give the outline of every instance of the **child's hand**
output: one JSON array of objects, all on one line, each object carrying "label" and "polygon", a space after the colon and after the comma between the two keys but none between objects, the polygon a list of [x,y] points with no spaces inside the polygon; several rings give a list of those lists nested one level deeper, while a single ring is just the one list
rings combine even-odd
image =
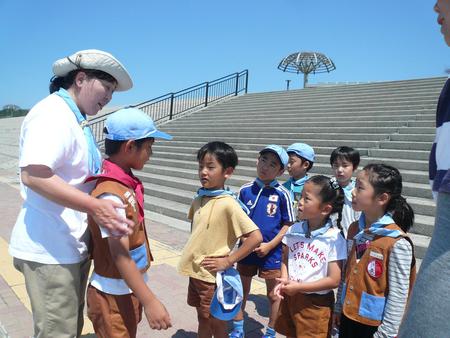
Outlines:
[{"label": "child's hand", "polygon": [[270,247],[269,243],[261,243],[258,247],[254,249],[254,251],[257,255],[259,257],[264,257],[271,251],[271,247]]},{"label": "child's hand", "polygon": [[277,281],[279,282],[275,287],[274,289],[274,293],[278,298],[283,299],[284,299],[281,288],[282,288],[283,283],[287,282],[287,278],[278,278]]},{"label": "child's hand", "polygon": [[332,327],[335,328],[339,328],[340,326],[340,322],[341,314],[339,313],[333,312],[332,317]]},{"label": "child's hand", "polygon": [[300,292],[300,287],[301,283],[286,279],[277,278],[276,280],[281,283],[280,284],[280,292],[285,295],[292,296]]},{"label": "child's hand", "polygon": [[227,255],[227,257],[207,257],[199,264],[203,267],[210,272],[214,272],[223,271],[232,266],[232,265],[229,260]]},{"label": "child's hand", "polygon": [[172,326],[170,316],[163,304],[155,297],[151,302],[144,306],[144,310],[146,317],[151,329],[158,330],[166,330]]}]

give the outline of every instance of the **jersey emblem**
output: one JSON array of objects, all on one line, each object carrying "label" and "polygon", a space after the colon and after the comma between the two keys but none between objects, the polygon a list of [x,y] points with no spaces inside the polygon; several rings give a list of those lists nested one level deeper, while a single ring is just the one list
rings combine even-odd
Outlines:
[{"label": "jersey emblem", "polygon": [[268,203],[267,206],[267,214],[268,216],[272,216],[273,217],[276,213],[277,209],[277,205],[273,203]]}]

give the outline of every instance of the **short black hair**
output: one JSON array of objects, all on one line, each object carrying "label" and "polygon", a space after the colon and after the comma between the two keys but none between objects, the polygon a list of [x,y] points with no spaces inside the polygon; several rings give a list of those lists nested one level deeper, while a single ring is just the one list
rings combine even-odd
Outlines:
[{"label": "short black hair", "polygon": [[[107,156],[111,156],[119,152],[121,145],[126,142],[129,140],[118,141],[116,140],[105,139],[105,153]],[[143,139],[134,140],[134,141],[136,145],[137,149],[140,149],[146,140],[153,139],[151,138],[141,138]]]},{"label": "short black hair", "polygon": [[50,80],[49,89],[50,94],[57,91],[61,88],[65,89],[69,89],[71,87],[75,80],[76,75],[80,72],[84,72],[89,79],[95,78],[100,80],[104,80],[117,85],[117,81],[114,77],[107,73],[99,70],[87,69],[77,69],[72,71],[71,71],[66,75],[62,77],[56,76]]},{"label": "short black hair", "polygon": [[290,154],[297,156],[302,161],[302,165],[305,161],[307,161],[309,165],[308,164],[307,172],[311,170],[314,164],[314,162],[310,161],[307,159],[299,155],[293,151],[288,152],[288,155],[292,155]]},{"label": "short black hair", "polygon": [[339,159],[342,159],[351,162],[353,166],[353,170],[356,170],[358,168],[360,161],[360,156],[359,152],[355,149],[347,146],[341,146],[333,150],[330,157],[330,165],[331,165]]},{"label": "short black hair", "polygon": [[206,154],[214,155],[218,162],[222,165],[223,169],[226,169],[230,167],[235,168],[238,164],[238,157],[234,149],[229,145],[223,142],[219,141],[213,141],[206,144],[199,149],[197,153],[197,159],[199,162],[203,160]]}]

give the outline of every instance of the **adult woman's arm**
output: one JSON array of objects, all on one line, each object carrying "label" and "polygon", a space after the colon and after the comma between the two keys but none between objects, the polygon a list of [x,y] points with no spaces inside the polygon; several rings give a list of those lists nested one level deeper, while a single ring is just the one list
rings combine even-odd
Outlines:
[{"label": "adult woman's arm", "polygon": [[21,179],[23,184],[37,193],[54,202],[63,206],[79,211],[84,212],[92,216],[97,224],[99,224],[108,229],[111,233],[123,235],[130,234],[134,226],[133,222],[117,214],[114,208],[123,208],[124,206],[115,202],[104,199],[97,199],[81,191],[70,185],[54,173],[49,167],[42,165],[30,165],[21,169]]}]

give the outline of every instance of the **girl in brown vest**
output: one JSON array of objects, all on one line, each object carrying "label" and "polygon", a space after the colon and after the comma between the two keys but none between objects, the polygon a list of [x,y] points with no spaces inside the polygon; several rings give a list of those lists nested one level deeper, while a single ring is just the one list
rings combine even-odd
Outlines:
[{"label": "girl in brown vest", "polygon": [[338,301],[335,308],[334,325],[339,328],[339,337],[396,337],[402,319],[408,299],[410,289],[415,277],[415,262],[412,243],[406,233],[412,225],[414,220],[414,212],[401,194],[402,190],[402,177],[396,168],[383,164],[369,164],[358,174],[352,202],[354,210],[362,211],[359,221],[351,224],[348,234],[349,253],[343,280],[338,293]]}]

